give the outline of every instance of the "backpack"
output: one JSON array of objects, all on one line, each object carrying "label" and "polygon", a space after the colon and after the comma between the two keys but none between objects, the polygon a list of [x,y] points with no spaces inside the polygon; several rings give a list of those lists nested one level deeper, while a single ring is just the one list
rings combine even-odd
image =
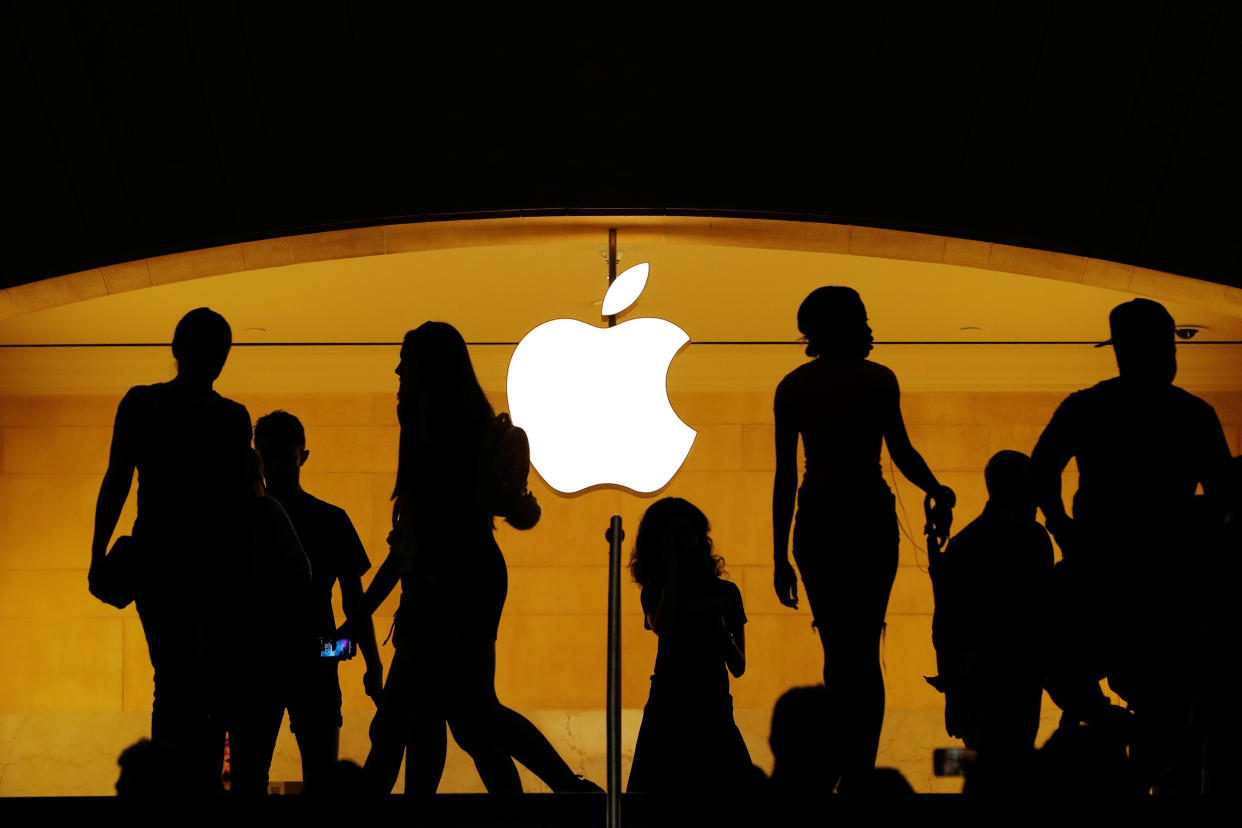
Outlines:
[{"label": "backpack", "polygon": [[530,465],[529,441],[524,430],[514,425],[506,412],[497,415],[486,428],[481,442],[476,492],[478,501],[488,514],[502,517],[513,527],[520,530],[532,529],[540,519],[541,509],[535,497],[527,488]]}]

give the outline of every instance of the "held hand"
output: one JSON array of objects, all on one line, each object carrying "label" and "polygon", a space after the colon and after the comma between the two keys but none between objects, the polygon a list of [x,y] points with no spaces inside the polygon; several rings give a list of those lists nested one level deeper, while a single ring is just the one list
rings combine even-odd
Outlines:
[{"label": "held hand", "polygon": [[1077,525],[1072,518],[1066,516],[1058,520],[1046,520],[1046,528],[1053,537],[1061,551],[1063,559],[1072,557],[1079,547]]},{"label": "held hand", "polygon": [[953,509],[956,505],[956,497],[954,491],[946,486],[942,485],[935,489],[929,493],[932,497],[936,508]]},{"label": "held hand", "polygon": [[382,671],[382,665],[376,665],[372,668],[368,668],[365,672],[363,678],[364,690],[378,708],[383,690]]},{"label": "held hand", "polygon": [[797,578],[793,568],[788,560],[776,561],[774,575],[774,587],[779,601],[784,605],[794,609],[798,608]]}]

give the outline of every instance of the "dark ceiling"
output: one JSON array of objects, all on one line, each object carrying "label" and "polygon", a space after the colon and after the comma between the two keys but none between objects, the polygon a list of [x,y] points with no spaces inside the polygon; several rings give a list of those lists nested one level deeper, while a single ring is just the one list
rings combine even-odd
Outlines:
[{"label": "dark ceiling", "polygon": [[117,3],[6,0],[0,7],[4,221],[0,284],[8,285],[150,255],[296,232],[464,214],[612,212],[703,213],[803,218],[926,231],[1085,254],[1242,286],[1241,128],[1242,14],[1237,3],[1071,2],[884,3],[825,9],[814,17],[753,3],[747,17],[719,18],[720,3],[676,18],[667,8],[589,4],[614,18],[560,13],[554,20],[467,3],[459,13],[431,14],[422,4],[166,2],[142,7]]}]

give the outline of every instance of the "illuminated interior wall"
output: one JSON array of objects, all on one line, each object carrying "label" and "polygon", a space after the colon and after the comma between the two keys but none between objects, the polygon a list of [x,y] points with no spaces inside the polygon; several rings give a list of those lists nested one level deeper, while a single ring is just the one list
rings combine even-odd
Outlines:
[{"label": "illuminated interior wall", "polygon": [[[7,643],[0,694],[0,795],[108,794],[116,778],[115,755],[148,731],[152,676],[139,621],[132,608],[117,612],[88,596],[85,576],[95,498],[104,468],[116,395],[0,396],[0,639]],[[599,781],[604,778],[606,547],[602,534],[612,513],[622,513],[632,536],[645,501],[610,491],[563,499],[538,486],[545,519],[532,533],[503,529],[498,536],[510,567],[509,595],[498,644],[498,690],[501,700],[531,717],[575,769]],[[663,494],[684,496],[701,506],[712,521],[718,550],[742,592],[748,614],[746,675],[732,684],[738,722],[757,765],[771,769],[766,737],[772,704],[788,686],[818,681],[822,658],[806,609],[796,613],[779,605],[771,589],[769,506],[772,466],[770,393],[673,393],[678,414],[701,431],[686,466]],[[350,395],[237,395],[255,418],[279,406],[301,417],[307,428],[311,456],[304,475],[306,489],[347,509],[375,563],[383,556],[397,439],[393,393]],[[885,650],[888,706],[879,762],[900,768],[918,790],[956,790],[957,782],[931,777],[931,750],[952,743],[943,733],[941,699],[922,679],[936,670],[930,639],[931,589],[915,545],[903,538],[899,572],[890,605]],[[958,527],[979,513],[985,499],[981,470],[991,453],[1004,447],[1028,451],[1063,393],[906,393],[903,406],[913,440],[941,479],[959,493]],[[627,771],[656,648],[655,636],[642,629],[635,585],[624,588],[624,759]],[[341,755],[359,760],[365,757],[371,705],[362,692],[360,658],[341,670],[346,702]],[[482,790],[468,758],[452,747],[441,791]],[[1236,454],[1242,413],[1242,393],[1203,394],[1216,406]],[[286,725],[271,772],[274,780],[300,778],[297,753]],[[921,498],[904,480],[899,483],[904,525],[921,544]],[[395,606],[395,598],[378,611],[375,623],[382,641]],[[132,495],[120,531],[132,522]],[[501,389],[492,388],[493,401],[503,408]],[[542,788],[527,775],[528,791]]]}]

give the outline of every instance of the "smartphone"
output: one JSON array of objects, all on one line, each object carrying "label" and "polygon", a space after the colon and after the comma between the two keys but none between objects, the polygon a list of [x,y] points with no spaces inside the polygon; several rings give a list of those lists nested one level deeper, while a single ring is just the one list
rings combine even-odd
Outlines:
[{"label": "smartphone", "polygon": [[933,768],[935,776],[942,777],[964,776],[975,758],[976,752],[967,748],[956,747],[952,748],[938,748],[933,751]]},{"label": "smartphone", "polygon": [[320,649],[319,654],[321,658],[344,660],[352,659],[356,654],[356,642],[347,638],[335,639],[334,638],[319,638]]}]

